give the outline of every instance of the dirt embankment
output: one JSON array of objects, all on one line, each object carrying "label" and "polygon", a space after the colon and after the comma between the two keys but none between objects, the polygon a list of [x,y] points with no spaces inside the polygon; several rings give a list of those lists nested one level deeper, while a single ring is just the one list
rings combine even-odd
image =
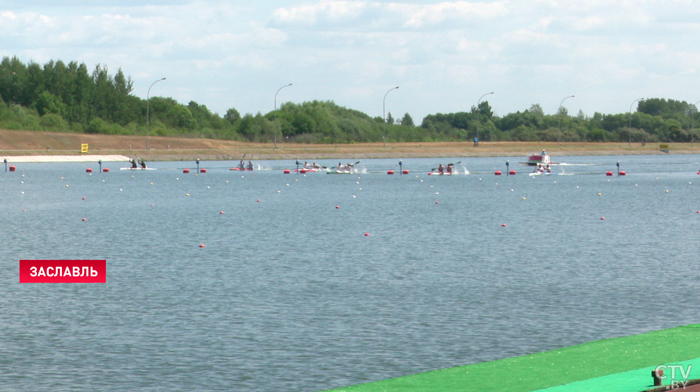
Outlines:
[{"label": "dirt embankment", "polygon": [[[481,142],[477,148],[470,142],[400,143],[370,143],[348,144],[296,144],[278,143],[275,150],[273,143],[251,143],[199,138],[184,138],[100,135],[0,130],[0,153],[7,155],[62,155],[81,154],[81,144],[89,144],[88,154],[117,154],[149,160],[190,160],[194,159],[225,160],[254,159],[299,159],[392,158],[506,156],[521,156],[546,149],[550,155],[607,155],[664,154],[659,149],[659,143],[646,145],[621,143],[574,143],[562,142],[560,146],[555,142]],[[700,153],[700,146],[688,143],[669,144],[669,154],[679,154]]]}]

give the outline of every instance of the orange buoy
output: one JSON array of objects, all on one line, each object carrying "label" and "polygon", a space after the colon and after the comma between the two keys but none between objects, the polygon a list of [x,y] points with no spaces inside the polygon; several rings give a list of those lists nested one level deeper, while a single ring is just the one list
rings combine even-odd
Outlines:
[{"label": "orange buoy", "polygon": [[335,209],[339,209],[340,208],[337,204],[335,207]]},{"label": "orange buoy", "polygon": [[439,201],[435,201],[435,204],[439,204]]},{"label": "orange buoy", "polygon": [[601,220],[605,220],[605,217],[601,217],[600,221]]},{"label": "orange buoy", "polygon": [[104,167],[103,172],[109,172],[110,171],[109,168],[105,168]]},{"label": "orange buoy", "polygon": [[510,170],[509,175],[516,175],[516,171],[514,170]]},{"label": "orange buoy", "polygon": [[84,197],[82,197],[82,200],[86,200],[86,198]]},{"label": "orange buoy", "polygon": [[153,204],[149,205],[152,207],[155,205]]},{"label": "orange buoy", "polygon": [[506,227],[508,226],[504,223],[500,226],[505,227]]},{"label": "orange buoy", "polygon": [[498,176],[502,175],[502,172],[497,170],[494,174]]},{"label": "orange buoy", "polygon": [[10,167],[9,165],[9,170],[10,172],[14,172],[16,169],[17,168],[13,165],[11,165]]},{"label": "orange buoy", "polygon": [[87,174],[88,173],[92,173],[93,171],[93,169],[89,167],[86,169]]},{"label": "orange buoy", "polygon": [[626,172],[624,171],[620,171],[619,174],[619,176],[625,176],[626,174]]},{"label": "orange buoy", "polygon": [[292,172],[288,169],[285,169],[284,172],[284,174],[289,174]]},{"label": "orange buoy", "polygon": [[392,170],[390,170],[386,173],[389,175],[393,175],[394,173],[394,171]]},{"label": "orange buoy", "polygon": [[369,233],[365,233],[364,235],[365,237],[369,237],[371,235]]},{"label": "orange buoy", "polygon": [[82,218],[82,221],[86,221],[86,218]]},{"label": "orange buoy", "polygon": [[219,214],[222,215],[225,213],[222,211],[220,211]]},{"label": "orange buoy", "polygon": [[611,171],[607,171],[609,172],[606,172],[606,176],[613,176],[613,173]]},{"label": "orange buoy", "polygon": [[183,173],[184,173],[186,174],[190,172],[191,171],[187,168],[185,168],[184,170],[183,168]]},{"label": "orange buoy", "polygon": [[406,175],[409,174],[409,170],[405,169],[401,172]]},{"label": "orange buoy", "polygon": [[260,199],[257,199],[257,202],[260,202]]},{"label": "orange buoy", "polygon": [[199,248],[203,248],[206,246],[204,244],[200,244],[199,247]]},{"label": "orange buoy", "polygon": [[201,170],[200,168],[200,173],[205,173],[208,171],[206,169],[202,168]]}]

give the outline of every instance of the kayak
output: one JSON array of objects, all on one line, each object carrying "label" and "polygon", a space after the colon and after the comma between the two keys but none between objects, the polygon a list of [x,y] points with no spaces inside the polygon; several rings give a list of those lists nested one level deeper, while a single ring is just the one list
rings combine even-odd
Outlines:
[{"label": "kayak", "polygon": [[120,168],[120,170],[132,170],[136,171],[137,170],[158,170],[155,168],[139,168],[123,167],[124,168]]},{"label": "kayak", "polygon": [[231,171],[253,171],[254,169],[247,168],[243,169],[237,167],[235,168],[230,168]]},{"label": "kayak", "polygon": [[451,173],[444,172],[442,173],[435,171],[433,172],[429,172],[428,175],[443,176],[462,175],[469,175],[469,172],[464,173],[460,173],[456,171]]},{"label": "kayak", "polygon": [[334,171],[329,171],[325,174],[353,174],[353,172],[352,171],[338,170],[332,170]]},{"label": "kayak", "polygon": [[548,176],[552,174],[551,172],[547,172],[545,173],[541,172],[537,172],[535,173],[529,173],[529,176]]},{"label": "kayak", "polygon": [[[308,172],[326,172],[330,170],[321,168],[316,168],[304,169],[303,168],[298,170],[298,171],[303,172],[303,171]],[[295,169],[294,172],[297,172],[297,169]]]}]

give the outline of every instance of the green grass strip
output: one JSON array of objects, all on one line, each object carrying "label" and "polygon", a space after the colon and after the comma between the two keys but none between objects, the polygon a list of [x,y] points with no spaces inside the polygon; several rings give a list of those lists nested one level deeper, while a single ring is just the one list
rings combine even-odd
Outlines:
[{"label": "green grass strip", "polygon": [[[658,365],[684,361],[697,357],[700,352],[700,324],[696,324],[626,337],[601,340],[570,347],[489,362],[449,368],[331,390],[335,392],[424,391],[434,392],[473,391],[497,391],[528,392],[643,368],[652,368]],[[651,377],[649,371],[645,382],[650,383]]]},{"label": "green grass strip", "polygon": [[[539,390],[535,392],[579,392],[602,391],[629,392],[638,392],[655,388],[653,384],[651,373],[657,366],[647,367],[590,379]],[[686,381],[700,378],[700,358],[695,358],[690,360],[663,364],[668,367],[664,368],[665,378],[662,385],[682,390],[682,387]],[[668,366],[681,366],[681,368],[672,369]]]}]

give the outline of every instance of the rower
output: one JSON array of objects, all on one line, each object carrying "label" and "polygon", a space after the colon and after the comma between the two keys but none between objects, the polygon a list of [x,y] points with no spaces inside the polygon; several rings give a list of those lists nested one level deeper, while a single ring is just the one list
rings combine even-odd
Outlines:
[{"label": "rower", "polygon": [[252,161],[249,160],[247,168],[249,170],[253,170],[253,166]]},{"label": "rower", "polygon": [[454,169],[454,165],[453,163],[449,163],[447,166],[447,172],[448,174],[452,174],[452,173]]},{"label": "rower", "polygon": [[139,164],[140,164],[142,169],[146,169],[146,164],[144,160],[142,159],[139,160]]},{"label": "rower", "polygon": [[443,172],[444,174],[444,168],[443,164],[439,164],[438,171],[438,172],[442,174]]},{"label": "rower", "polygon": [[312,166],[314,169],[318,169],[322,166],[319,165],[314,161],[312,165]]},{"label": "rower", "polygon": [[309,169],[309,165],[307,161],[305,161],[303,167],[303,168],[308,170]]},{"label": "rower", "polygon": [[240,170],[244,170],[245,169],[245,165],[243,159],[241,159],[238,166]]},{"label": "rower", "polygon": [[132,168],[137,168],[137,163],[135,159],[131,159],[130,162],[132,166]]},{"label": "rower", "polygon": [[340,171],[344,169],[344,168],[341,162],[340,161],[337,167],[337,170]]}]

